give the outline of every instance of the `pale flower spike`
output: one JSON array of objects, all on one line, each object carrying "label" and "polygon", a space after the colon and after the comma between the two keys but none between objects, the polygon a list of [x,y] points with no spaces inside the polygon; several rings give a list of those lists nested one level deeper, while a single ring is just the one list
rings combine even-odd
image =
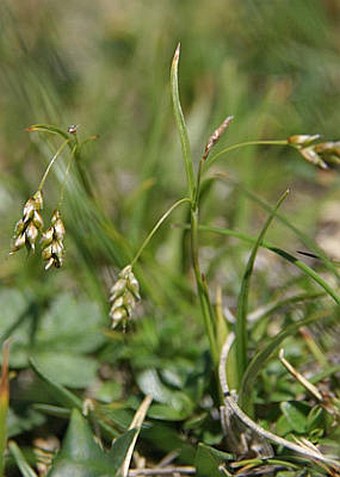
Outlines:
[{"label": "pale flower spike", "polygon": [[119,273],[117,282],[112,287],[110,291],[110,302],[111,306],[110,313],[110,317],[112,321],[112,328],[114,328],[121,322],[124,324],[131,319],[137,303],[140,299],[139,288],[139,284],[135,276],[132,271],[132,266],[128,265]]},{"label": "pale flower spike", "polygon": [[335,166],[340,164],[340,141],[331,141],[314,144],[321,136],[317,134],[315,135],[293,135],[288,138],[288,143],[297,149],[305,160],[317,166],[322,169],[327,169],[331,166]]},{"label": "pale flower spike", "polygon": [[63,263],[64,248],[63,241],[65,233],[65,228],[61,218],[60,210],[55,210],[52,216],[51,220],[51,224],[49,228],[42,234],[41,242],[42,250],[42,259],[47,262],[45,266],[45,270],[49,269],[53,266],[57,268],[61,267]]},{"label": "pale flower spike", "polygon": [[19,250],[25,246],[30,251],[35,251],[35,244],[39,234],[43,226],[43,220],[40,212],[43,207],[43,199],[41,190],[38,190],[32,197],[28,199],[24,206],[22,218],[16,224],[12,241],[11,254]]}]

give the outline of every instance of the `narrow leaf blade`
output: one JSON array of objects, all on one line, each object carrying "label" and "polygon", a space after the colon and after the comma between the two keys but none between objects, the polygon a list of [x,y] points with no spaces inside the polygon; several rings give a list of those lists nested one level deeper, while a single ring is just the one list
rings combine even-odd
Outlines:
[{"label": "narrow leaf blade", "polygon": [[18,446],[14,441],[10,441],[8,446],[11,453],[23,477],[38,477],[37,475],[29,465],[26,460],[22,452]]},{"label": "narrow leaf blade", "polygon": [[180,138],[181,145],[187,178],[190,197],[194,197],[194,176],[193,163],[188,133],[179,97],[178,76],[178,66],[180,54],[180,44],[178,44],[173,58],[170,77],[171,85],[171,93],[174,112],[176,124]]},{"label": "narrow leaf blade", "polygon": [[263,239],[278,209],[289,193],[288,189],[280,197],[276,205],[272,210],[255,242],[250,255],[242,281],[241,288],[238,301],[236,323],[236,354],[238,363],[239,375],[239,382],[240,382],[247,365],[247,322],[248,300],[250,285],[250,281],[257,253]]}]

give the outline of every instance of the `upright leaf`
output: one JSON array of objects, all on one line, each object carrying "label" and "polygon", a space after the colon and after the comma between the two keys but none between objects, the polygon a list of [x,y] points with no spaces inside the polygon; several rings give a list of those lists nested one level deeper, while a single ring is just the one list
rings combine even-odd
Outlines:
[{"label": "upright leaf", "polygon": [[180,54],[180,44],[178,44],[172,62],[170,79],[171,81],[171,93],[175,118],[177,127],[179,133],[183,157],[184,160],[189,192],[191,198],[194,198],[194,193],[195,185],[193,163],[189,139],[184,117],[182,110],[179,96],[178,77],[178,66]]},{"label": "upright leaf", "polygon": [[255,381],[258,375],[263,368],[270,357],[280,347],[283,340],[290,336],[296,334],[297,330],[303,326],[306,326],[320,319],[318,315],[314,315],[289,326],[272,338],[266,346],[257,353],[255,355],[250,362],[244,374],[240,389],[239,390],[239,399],[241,407],[246,410],[249,406],[251,396],[251,392],[254,386]]},{"label": "upright leaf", "polygon": [[238,366],[238,378],[240,382],[247,366],[247,324],[248,302],[248,298],[250,286],[250,281],[254,265],[257,252],[261,244],[266,232],[270,225],[279,207],[288,195],[289,191],[285,191],[281,196],[273,210],[272,210],[261,231],[252,249],[251,254],[247,263],[246,269],[242,280],[241,289],[239,296],[237,309],[236,328],[236,354]]}]

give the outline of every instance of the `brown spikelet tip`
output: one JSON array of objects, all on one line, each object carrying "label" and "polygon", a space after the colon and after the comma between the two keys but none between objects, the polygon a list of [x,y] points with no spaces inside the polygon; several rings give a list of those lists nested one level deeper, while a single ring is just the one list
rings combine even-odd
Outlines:
[{"label": "brown spikelet tip", "polygon": [[205,149],[203,156],[203,160],[206,160],[211,150],[214,146],[219,140],[230,124],[234,118],[233,116],[228,116],[221,124],[213,133],[208,140]]}]

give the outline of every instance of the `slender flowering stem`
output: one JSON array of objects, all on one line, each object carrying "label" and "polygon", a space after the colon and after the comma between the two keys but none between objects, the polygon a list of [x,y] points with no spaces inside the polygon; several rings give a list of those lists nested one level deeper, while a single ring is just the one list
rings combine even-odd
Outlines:
[{"label": "slender flowering stem", "polygon": [[51,168],[53,168],[52,167],[56,160],[58,158],[65,147],[70,141],[72,139],[67,139],[67,140],[63,142],[52,158],[47,168],[46,169],[44,174],[41,180],[39,185],[38,190],[41,190],[43,187]]},{"label": "slender flowering stem", "polygon": [[288,146],[295,147],[289,144],[288,140],[263,140],[259,141],[253,140],[255,141],[248,141],[231,145],[214,155],[207,159],[205,163],[208,169],[212,164],[216,162],[216,160],[225,154],[234,150],[249,146],[264,146],[268,145],[279,146]]},{"label": "slender flowering stem", "polygon": [[194,195],[192,203],[192,206],[193,210],[198,209],[199,205],[199,197],[201,184],[201,180],[204,168],[205,161],[203,156],[199,163],[198,168],[196,182],[196,186]]},{"label": "slender flowering stem", "polygon": [[198,231],[199,229],[198,208],[195,209],[191,208],[191,247],[192,261],[198,292],[200,302],[206,331],[208,336],[210,351],[214,365],[217,366],[218,362],[218,350],[216,346],[216,337],[214,325],[215,320],[214,317],[214,312],[211,303],[205,278],[201,271],[199,261],[199,257],[198,250],[199,252]]},{"label": "slender flowering stem", "polygon": [[144,241],[131,262],[118,274],[118,280],[111,289],[110,301],[111,305],[110,316],[112,320],[112,327],[115,328],[119,323],[123,322],[123,324],[130,319],[137,302],[140,298],[139,291],[139,284],[132,271],[132,268],[139,258],[155,234],[163,223],[176,208],[185,203],[191,203],[191,198],[184,197],[173,204],[161,217],[156,223]]},{"label": "slender flowering stem", "polygon": [[211,151],[216,144],[228,128],[233,120],[233,116],[228,116],[222,123],[213,133],[208,140],[203,154],[199,163],[196,180],[196,185],[195,192],[193,198],[193,209],[198,208],[199,198],[201,184],[201,180],[204,169],[205,164]]},{"label": "slender flowering stem", "polygon": [[196,185],[191,205],[191,246],[192,260],[198,292],[206,330],[208,336],[210,349],[212,358],[215,368],[217,368],[218,362],[218,351],[216,331],[216,319],[209,295],[208,287],[205,276],[202,274],[199,259],[199,206],[201,186],[201,181],[205,163],[213,147],[217,143],[232,121],[234,116],[228,116],[209,138],[202,156],[199,163],[196,179]]},{"label": "slender flowering stem", "polygon": [[63,201],[64,197],[66,182],[71,166],[71,165],[73,161],[74,153],[77,147],[77,145],[76,145],[72,148],[71,152],[71,156],[67,164],[63,182],[62,185],[60,193],[60,195],[58,203],[58,209],[60,208]]},{"label": "slender flowering stem", "polygon": [[131,262],[131,266],[132,266],[136,263],[143,252],[155,234],[163,223],[171,214],[176,208],[185,203],[191,203],[191,199],[187,197],[185,197],[175,202],[162,216],[156,223],[144,241]]}]

